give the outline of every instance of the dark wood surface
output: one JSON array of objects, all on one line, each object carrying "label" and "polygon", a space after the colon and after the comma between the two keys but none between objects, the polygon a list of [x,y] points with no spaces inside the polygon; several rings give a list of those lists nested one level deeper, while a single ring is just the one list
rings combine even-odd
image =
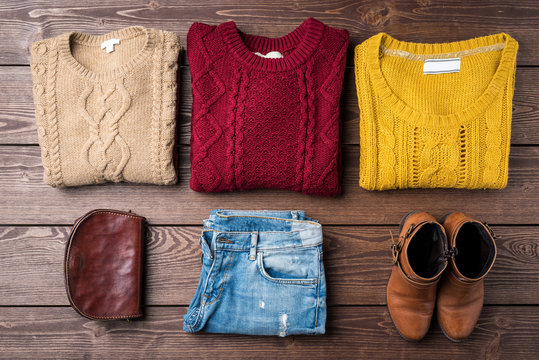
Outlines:
[{"label": "dark wood surface", "polygon": [[70,308],[62,307],[3,308],[0,323],[0,335],[2,339],[2,356],[8,358],[31,358],[72,359],[91,354],[90,358],[107,359],[162,358],[191,359],[264,359],[268,358],[289,359],[496,359],[536,359],[537,337],[539,330],[539,313],[530,311],[528,306],[486,306],[474,332],[465,343],[453,343],[446,339],[434,322],[425,339],[418,343],[406,342],[400,338],[393,325],[385,306],[361,306],[349,307],[333,306],[328,309],[327,333],[323,336],[292,336],[288,338],[206,334],[188,334],[180,330],[182,325],[180,318],[186,313],[187,307],[147,307],[145,320],[106,322],[91,321],[81,317]]},{"label": "dark wood surface", "polygon": [[[0,1],[0,358],[222,358],[443,359],[537,359],[539,344],[539,90],[539,2],[533,0],[419,1],[271,1],[267,0],[157,1],[96,0],[89,2],[60,1]],[[82,187],[75,189],[54,189],[42,184],[42,167],[35,128],[28,46],[33,41],[74,30],[98,34],[136,24],[177,32],[183,45],[190,23],[198,21],[216,24],[233,19],[243,31],[269,36],[283,36],[311,15],[329,25],[348,29],[351,35],[342,101],[344,167],[342,197],[324,198],[274,190],[219,194],[200,194],[189,190],[189,132],[191,97],[189,69],[186,56],[182,56],[178,129],[180,148],[180,183],[169,187],[121,184]],[[474,191],[437,189],[369,192],[358,187],[359,136],[358,129],[359,113],[351,58],[354,46],[382,30],[399,39],[420,42],[447,42],[500,32],[510,33],[520,44],[513,111],[509,185],[505,190]],[[328,320],[326,336],[259,337],[183,333],[181,319],[196,289],[200,268],[199,234],[202,221],[212,208],[257,209],[302,209],[324,225],[324,244],[328,289]],[[499,251],[497,261],[485,284],[485,306],[473,335],[463,343],[452,343],[443,336],[435,320],[427,337],[417,344],[402,340],[391,323],[385,303],[385,286],[391,269],[390,232],[395,234],[401,217],[413,209],[424,209],[439,217],[456,209],[493,224]],[[136,321],[96,322],[79,317],[68,305],[63,283],[62,262],[69,223],[90,209],[103,207],[134,211],[148,218],[151,226],[146,247],[145,318]]]},{"label": "dark wood surface", "polygon": [[[65,245],[70,227],[18,226],[14,227],[0,227],[2,238],[0,249],[3,259],[0,265],[0,287],[5,294],[0,300],[0,306],[22,305],[26,306],[69,305],[65,292],[62,268]],[[385,287],[391,268],[391,260],[387,253],[391,243],[390,230],[394,235],[398,230],[398,226],[327,226],[324,230],[324,263],[327,274],[328,290],[328,304],[333,305],[385,305]],[[200,255],[198,242],[200,226],[151,226],[149,232],[146,251],[146,304],[154,306],[188,305],[195,291],[200,272]],[[536,252],[539,228],[531,226],[493,226],[498,236],[498,261],[486,281],[486,294],[485,303],[491,305],[537,304],[539,263]]]}]

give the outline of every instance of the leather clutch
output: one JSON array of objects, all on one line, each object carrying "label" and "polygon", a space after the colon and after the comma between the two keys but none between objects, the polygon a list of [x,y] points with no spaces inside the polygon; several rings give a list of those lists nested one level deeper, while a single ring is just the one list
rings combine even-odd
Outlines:
[{"label": "leather clutch", "polygon": [[71,305],[79,313],[86,318],[107,320],[136,318],[142,316],[142,286],[145,218],[131,213],[104,209],[98,209],[89,212],[75,221],[67,243],[65,255],[65,281],[67,294]]}]

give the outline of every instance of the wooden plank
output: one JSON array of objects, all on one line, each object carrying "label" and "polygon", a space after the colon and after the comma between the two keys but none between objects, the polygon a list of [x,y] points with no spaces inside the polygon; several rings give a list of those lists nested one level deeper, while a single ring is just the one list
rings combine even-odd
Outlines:
[{"label": "wooden plank", "polygon": [[[26,227],[0,227],[0,287],[4,295],[0,298],[0,306],[25,305],[69,305],[64,289],[63,260],[65,245],[70,227]],[[374,227],[342,226],[338,227],[328,226],[324,228],[324,259],[328,289],[328,303],[332,305],[382,305],[386,303],[386,284],[392,267],[390,249],[390,231],[396,236],[399,227],[393,226]],[[198,285],[200,270],[200,251],[198,239],[202,227],[152,227],[149,232],[146,249],[145,305],[188,305]],[[515,226],[493,227],[497,235],[498,254],[496,262],[485,283],[485,304],[538,304],[539,284],[536,280],[539,272],[539,227]]]},{"label": "wooden plank", "polygon": [[0,224],[69,224],[80,215],[94,208],[130,209],[148,218],[151,224],[199,225],[212,208],[253,209],[303,209],[326,225],[349,224],[398,224],[403,215],[415,209],[425,209],[438,217],[455,209],[469,213],[493,224],[537,224],[537,206],[539,194],[539,179],[537,175],[539,163],[539,147],[513,147],[511,151],[508,188],[501,190],[411,189],[379,192],[360,189],[358,184],[359,146],[345,146],[343,153],[343,195],[334,198],[311,196],[280,190],[258,190],[213,194],[193,192],[188,186],[189,172],[188,148],[180,147],[180,183],[174,186],[164,186],[125,184],[108,184],[62,189],[52,188],[42,183],[42,170],[39,146],[0,146],[0,184],[3,194],[0,198]]},{"label": "wooden plank", "polygon": [[510,32],[521,44],[518,62],[523,65],[538,65],[539,47],[537,40],[537,15],[539,11],[539,4],[532,0],[523,1],[485,0],[470,2],[438,1],[434,2],[397,0],[380,2],[366,1],[297,1],[292,4],[288,1],[256,0],[242,1],[241,5],[234,1],[211,0],[199,1],[193,4],[185,1],[164,0],[137,3],[127,0],[118,0],[111,4],[109,0],[94,1],[75,5],[69,0],[56,1],[52,5],[36,0],[8,2],[0,8],[0,64],[29,64],[28,46],[33,41],[54,36],[73,30],[97,34],[101,34],[127,26],[138,25],[163,29],[176,32],[184,45],[189,26],[195,21],[213,24],[234,20],[242,31],[265,36],[276,37],[290,32],[308,17],[315,17],[331,26],[349,29],[351,47],[379,32],[387,32],[402,40],[418,42],[449,42],[501,32]]},{"label": "wooden plank", "polygon": [[[31,75],[28,67],[0,67],[0,109],[0,144],[37,144],[37,131],[35,127],[35,117],[33,104]],[[539,144],[539,124],[536,120],[539,115],[539,89],[536,85],[539,81],[539,68],[519,68],[516,75],[516,87],[513,103],[512,144]],[[353,69],[349,66],[345,73],[344,88],[342,96],[342,109],[343,135],[342,140],[343,144],[359,144],[359,110],[357,100]],[[192,96],[190,75],[188,67],[182,67],[180,79],[180,100],[178,104],[178,141],[184,145],[189,145]]]},{"label": "wooden plank", "polygon": [[[539,264],[538,219],[539,113],[539,44],[537,36],[538,1],[479,0],[474,2],[442,1],[326,1],[208,0],[193,2],[170,0],[136,2],[125,0],[96,0],[89,2],[23,0],[0,3],[0,164],[0,359],[49,358],[283,358],[342,359],[415,358],[464,359],[493,358],[536,359],[539,348],[538,282]],[[28,46],[33,41],[74,30],[98,34],[135,24],[178,32],[183,46],[189,25],[196,20],[213,24],[234,19],[242,31],[274,37],[286,34],[311,15],[331,26],[350,29],[351,36],[342,102],[344,157],[343,196],[331,199],[274,190],[211,194],[195,193],[188,188],[191,87],[185,52],[182,58],[178,128],[180,147],[180,183],[173,187],[121,184],[55,190],[41,183],[42,169],[35,128]],[[369,192],[358,188],[359,118],[351,60],[355,45],[382,30],[401,40],[421,42],[444,42],[507,31],[520,42],[515,94],[509,188],[500,191],[420,190]],[[326,336],[258,337],[182,333],[182,317],[198,283],[200,267],[199,235],[202,221],[212,208],[263,209],[301,208],[324,225],[324,254],[328,285],[328,330]],[[398,336],[385,306],[385,287],[390,269],[390,229],[395,235],[401,216],[417,208],[427,210],[437,217],[456,208],[495,225],[499,252],[496,264],[486,280],[486,303],[475,332],[467,342],[455,344],[445,339],[435,322],[426,338],[420,343],[405,342]],[[104,322],[87,320],[68,307],[63,282],[63,255],[69,226],[76,217],[97,206],[134,211],[148,217],[151,224],[147,243],[145,316],[144,320]]]},{"label": "wooden plank", "polygon": [[536,359],[538,350],[539,316],[534,307],[524,306],[506,307],[490,306],[484,308],[475,330],[466,342],[454,343],[444,337],[435,321],[426,337],[420,342],[408,342],[399,337],[385,307],[329,307],[326,336],[292,336],[287,338],[237,335],[205,334],[187,334],[181,330],[182,318],[186,311],[185,307],[146,308],[145,321],[92,321],[81,317],[69,308],[0,308],[0,358],[34,359],[38,353],[40,358],[68,359],[77,358],[170,358],[195,359],[206,358],[237,359],[241,358],[332,359],[435,359]]}]

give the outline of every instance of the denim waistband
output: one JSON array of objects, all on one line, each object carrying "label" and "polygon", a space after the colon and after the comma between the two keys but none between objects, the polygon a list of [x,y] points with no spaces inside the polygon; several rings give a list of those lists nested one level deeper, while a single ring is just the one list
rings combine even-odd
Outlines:
[{"label": "denim waistband", "polygon": [[243,211],[218,209],[211,211],[209,219],[203,220],[204,227],[203,236],[208,246],[211,244],[213,249],[237,251],[250,250],[254,243],[258,250],[314,246],[322,244],[322,226],[315,220],[306,217],[304,212],[299,210],[281,211]]}]

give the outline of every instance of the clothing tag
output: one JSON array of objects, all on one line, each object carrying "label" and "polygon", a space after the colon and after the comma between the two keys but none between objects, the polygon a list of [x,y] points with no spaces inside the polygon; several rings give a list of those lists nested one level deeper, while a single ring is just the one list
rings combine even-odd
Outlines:
[{"label": "clothing tag", "polygon": [[264,55],[258,52],[255,52],[254,54],[264,58],[273,58],[271,59],[283,58],[283,54],[277,51],[272,51]]},{"label": "clothing tag", "polygon": [[105,49],[107,53],[113,52],[114,50],[114,45],[116,45],[120,44],[120,39],[116,38],[112,38],[110,39],[105,41],[101,43],[101,48],[102,50]]},{"label": "clothing tag", "polygon": [[429,59],[425,60],[424,64],[423,73],[426,74],[440,74],[449,73],[460,72],[460,68],[461,60],[460,58],[451,58],[447,59]]}]

